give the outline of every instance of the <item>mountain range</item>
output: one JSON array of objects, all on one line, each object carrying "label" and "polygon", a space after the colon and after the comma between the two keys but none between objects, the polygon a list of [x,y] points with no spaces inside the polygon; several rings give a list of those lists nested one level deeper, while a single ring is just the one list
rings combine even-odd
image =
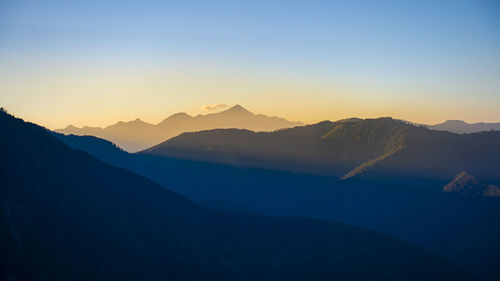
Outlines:
[{"label": "mountain range", "polygon": [[415,246],[384,235],[337,223],[303,218],[278,218],[208,210],[146,178],[102,162],[87,153],[70,148],[45,129],[18,119],[1,110],[0,115],[0,231],[0,279],[5,280],[330,280],[336,279],[363,280],[471,280],[468,274],[452,263]]},{"label": "mountain range", "polygon": [[500,123],[486,123],[482,122],[476,123],[469,123],[459,120],[448,120],[442,123],[433,125],[425,125],[430,129],[437,130],[446,131],[459,134],[467,134],[480,132],[487,131],[500,131]]},{"label": "mountain range", "polygon": [[500,228],[496,222],[500,219],[500,200],[496,191],[500,183],[498,143],[500,132],[488,132],[461,135],[432,130],[389,118],[374,119],[351,119],[335,122],[326,122],[271,132],[258,133],[246,130],[214,130],[184,134],[143,152],[131,154],[121,150],[110,142],[93,137],[53,135],[74,148],[88,152],[102,160],[145,176],[186,196],[204,206],[214,209],[264,215],[310,217],[336,221],[384,233],[418,245],[458,263],[480,280],[499,280],[500,272],[497,262],[500,258]]},{"label": "mountain range", "polygon": [[55,131],[65,134],[86,135],[96,136],[113,142],[122,148],[130,152],[134,152],[145,149],[185,132],[191,132],[219,128],[237,128],[246,129],[254,131],[270,131],[303,125],[301,122],[291,122],[279,117],[270,117],[260,114],[254,114],[239,105],[237,105],[221,112],[203,115],[191,116],[185,113],[178,113],[174,114],[157,124],[151,124],[138,119],[127,122],[122,121],[104,128],[87,126],[80,128],[70,125],[63,129],[59,129]]},{"label": "mountain range", "polygon": [[255,132],[247,130],[227,129],[212,130],[182,134],[146,150],[141,153],[159,156],[198,160],[237,165],[267,168],[332,176],[345,179],[363,175],[369,170],[384,171],[394,174],[443,178],[449,178],[463,171],[488,179],[500,180],[500,132],[485,132],[468,135],[460,135],[447,132],[431,130],[426,128],[390,118],[377,119],[351,119],[334,122],[326,121],[315,124],[269,132]]},{"label": "mountain range", "polygon": [[[140,119],[136,119],[128,122],[121,121],[104,128],[84,126],[80,128],[70,125],[63,129],[57,129],[54,131],[68,135],[70,134],[79,135],[90,135],[109,140],[128,152],[135,152],[147,149],[162,142],[186,132],[195,132],[214,129],[244,129],[257,132],[266,131],[268,132],[287,128],[291,128],[305,125],[300,122],[292,122],[283,118],[275,117],[271,117],[261,114],[254,114],[238,104],[226,110],[221,112],[203,115],[192,116],[182,112],[174,114],[157,124],[153,124],[145,122]],[[472,124],[457,120],[449,120],[443,123],[432,125],[423,125],[415,124],[418,126],[423,126],[433,130],[444,131],[460,134],[464,134],[488,131],[500,131],[500,123],[476,123]],[[349,118],[351,119],[340,120],[336,122],[362,120],[358,118]]]}]

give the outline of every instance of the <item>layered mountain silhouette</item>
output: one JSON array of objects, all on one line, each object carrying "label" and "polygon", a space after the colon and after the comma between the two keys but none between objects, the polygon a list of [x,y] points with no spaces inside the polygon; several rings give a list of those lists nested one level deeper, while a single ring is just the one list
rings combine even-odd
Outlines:
[{"label": "layered mountain silhouette", "polygon": [[500,123],[486,123],[482,122],[476,123],[468,123],[461,120],[448,120],[442,123],[433,125],[425,125],[430,129],[450,132],[460,134],[467,134],[480,132],[487,131],[500,131]]},{"label": "layered mountain silhouette", "polygon": [[468,135],[461,135],[432,130],[390,118],[377,119],[351,119],[334,122],[326,121],[316,124],[270,132],[254,132],[246,130],[213,130],[182,134],[142,152],[146,154],[248,166],[268,168],[333,176],[345,179],[363,175],[370,170],[382,171],[404,175],[418,175],[445,178],[449,178],[465,170],[482,177],[500,179],[500,132],[486,132]]},{"label": "layered mountain silhouette", "polygon": [[299,122],[291,122],[279,117],[270,117],[260,114],[255,114],[247,110],[239,105],[237,105],[221,112],[204,115],[191,116],[185,113],[177,113],[154,125],[138,119],[128,122],[122,121],[104,128],[96,127],[87,127],[78,128],[71,125],[63,129],[55,130],[64,134],[87,135],[95,136],[109,140],[115,143],[122,148],[128,151],[133,152],[145,149],[185,132],[191,132],[219,128],[237,128],[246,129],[254,131],[273,131],[278,129],[287,128],[298,126],[303,124]]},{"label": "layered mountain silhouette", "polygon": [[[369,120],[351,119],[338,122],[327,122],[270,133],[256,133],[244,130],[218,130],[184,134],[173,140],[189,137],[193,141],[188,145],[197,149],[181,149],[177,146],[170,147],[167,154],[138,153],[130,154],[122,151],[109,142],[93,137],[54,135],[71,146],[88,152],[105,161],[146,176],[212,209],[264,214],[276,216],[302,216],[338,221],[389,234],[419,245],[459,263],[481,280],[498,280],[500,276],[498,261],[500,257],[500,226],[496,223],[500,218],[500,201],[497,197],[474,193],[448,192],[443,188],[453,181],[460,172],[465,171],[475,176],[478,182],[487,183],[486,187],[500,185],[498,170],[498,134],[494,132],[464,135],[435,131],[387,118]],[[199,137],[204,135],[212,137],[206,139]]]},{"label": "layered mountain silhouette", "polygon": [[280,218],[209,211],[145,178],[123,169],[115,168],[81,151],[73,150],[42,128],[15,118],[2,111],[0,115],[0,151],[2,156],[0,167],[0,279],[5,280],[328,280],[338,279],[361,280],[470,280],[465,273],[446,261],[414,246],[383,235],[336,223],[308,219]]}]

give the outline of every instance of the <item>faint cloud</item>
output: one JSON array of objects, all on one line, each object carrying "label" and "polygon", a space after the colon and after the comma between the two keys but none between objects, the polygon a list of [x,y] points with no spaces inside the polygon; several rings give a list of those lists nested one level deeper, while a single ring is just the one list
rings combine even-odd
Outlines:
[{"label": "faint cloud", "polygon": [[217,110],[219,109],[228,107],[228,105],[220,103],[218,104],[210,104],[204,105],[200,107],[203,110],[208,110],[210,111]]}]

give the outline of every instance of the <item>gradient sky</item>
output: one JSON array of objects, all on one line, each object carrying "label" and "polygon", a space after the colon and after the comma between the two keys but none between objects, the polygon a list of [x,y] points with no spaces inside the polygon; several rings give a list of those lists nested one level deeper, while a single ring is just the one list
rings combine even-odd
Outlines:
[{"label": "gradient sky", "polygon": [[204,104],[240,104],[255,112],[309,122],[350,117],[368,117],[391,116],[416,122],[435,123],[450,119],[462,119],[470,122],[485,121],[500,122],[500,5],[498,0],[451,1],[187,1],[50,1],[0,0],[0,104],[13,114],[51,128],[64,127],[69,124],[80,125],[106,125],[122,120],[140,119],[155,123],[175,112],[186,111],[191,114],[208,113],[200,108]]}]

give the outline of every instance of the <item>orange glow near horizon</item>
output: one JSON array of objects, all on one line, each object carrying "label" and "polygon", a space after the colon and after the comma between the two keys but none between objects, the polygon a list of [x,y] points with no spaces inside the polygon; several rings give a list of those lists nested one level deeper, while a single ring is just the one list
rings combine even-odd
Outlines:
[{"label": "orange glow near horizon", "polygon": [[[192,115],[213,113],[200,108],[203,104],[224,103],[230,105],[240,104],[254,113],[281,117],[310,124],[325,120],[336,120],[353,117],[365,118],[392,117],[418,123],[434,124],[450,119],[459,119],[469,122],[499,122],[495,108],[500,108],[497,100],[476,109],[474,105],[478,102],[467,96],[454,98],[454,103],[447,102],[448,97],[436,94],[418,95],[413,88],[410,93],[403,93],[409,89],[393,89],[386,87],[366,84],[362,87],[358,87],[341,80],[309,79],[298,77],[273,74],[261,75],[248,72],[233,73],[212,71],[212,73],[183,70],[171,71],[146,70],[126,71],[113,69],[100,72],[78,69],[72,71],[61,68],[59,72],[17,71],[6,72],[0,87],[2,94],[11,93],[2,100],[2,104],[7,110],[20,117],[52,129],[63,128],[68,125],[104,127],[120,121],[129,121],[137,118],[150,123],[157,123],[174,113],[185,112]],[[56,81],[53,77],[60,77]]]},{"label": "orange glow near horizon", "polygon": [[439,123],[449,119],[458,119],[470,122],[500,122],[500,44],[498,16],[493,11],[499,7],[492,2],[472,1],[458,5],[453,2],[432,1],[424,4],[399,1],[392,3],[360,3],[323,1],[305,1],[287,2],[251,1],[247,3],[201,2],[194,5],[182,2],[174,4],[167,2],[117,4],[91,1],[52,4],[36,1],[9,1],[4,5],[0,4],[0,104],[15,115],[53,129],[73,125],[103,126],[138,118],[155,124],[173,113],[206,114],[212,111],[200,110],[201,105],[219,103],[231,105],[239,104],[254,112],[309,123],[353,117],[372,118],[387,116],[419,123]]}]

